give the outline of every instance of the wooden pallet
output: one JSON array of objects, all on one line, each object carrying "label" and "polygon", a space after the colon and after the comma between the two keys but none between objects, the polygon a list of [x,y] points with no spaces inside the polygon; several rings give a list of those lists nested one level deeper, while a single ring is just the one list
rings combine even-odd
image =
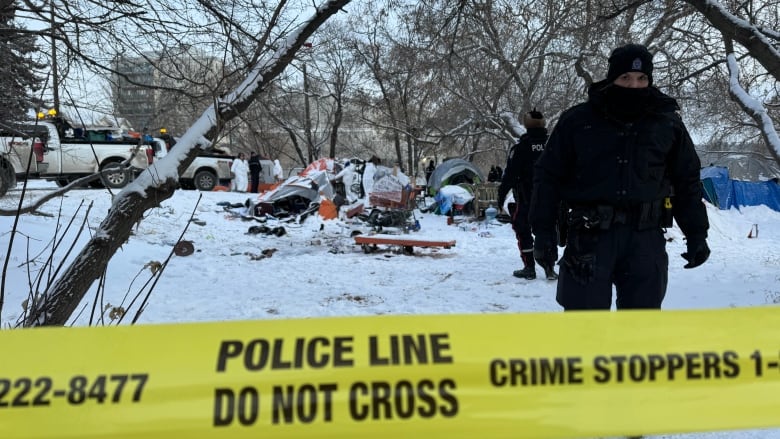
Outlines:
[{"label": "wooden pallet", "polygon": [[402,235],[374,234],[376,235],[358,235],[354,237],[356,244],[361,245],[364,252],[369,253],[376,251],[378,245],[389,245],[400,246],[405,254],[413,254],[413,247],[438,247],[448,249],[456,245],[456,240],[442,241],[432,240]]},{"label": "wooden pallet", "polygon": [[491,182],[485,182],[487,183],[476,184],[472,185],[474,198],[473,201],[474,213],[477,218],[483,218],[485,215],[485,210],[491,205],[500,211],[502,207],[498,205],[498,188],[501,183]]}]

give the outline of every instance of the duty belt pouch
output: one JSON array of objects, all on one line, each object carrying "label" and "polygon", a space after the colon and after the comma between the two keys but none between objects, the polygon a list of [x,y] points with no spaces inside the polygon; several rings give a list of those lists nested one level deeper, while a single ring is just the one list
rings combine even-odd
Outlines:
[{"label": "duty belt pouch", "polygon": [[585,228],[581,228],[571,230],[569,236],[569,245],[565,251],[561,262],[567,269],[572,278],[578,283],[582,285],[586,285],[592,281],[594,276],[597,259],[597,248],[599,237],[603,232],[599,229],[593,228],[589,229]]},{"label": "duty belt pouch", "polygon": [[615,215],[615,210],[613,206],[605,205],[598,205],[596,211],[597,209],[597,217],[599,220],[599,228],[602,230],[609,230],[613,223]]},{"label": "duty belt pouch", "polygon": [[[639,207],[636,226],[638,231],[661,227],[669,227],[664,225],[666,212],[665,211],[665,204],[663,200],[654,200],[656,201],[642,203]],[[669,209],[669,214],[671,214],[671,209]]]},{"label": "duty belt pouch", "polygon": [[665,197],[663,201],[661,220],[661,227],[668,228],[672,227],[673,225],[672,202],[670,197]]},{"label": "duty belt pouch", "polygon": [[[608,223],[604,228],[604,221],[611,223],[612,213],[610,206],[600,206],[597,208],[575,208],[568,212],[568,217],[567,222],[571,234],[571,230],[588,229],[586,230],[606,229],[610,228]],[[611,211],[604,217],[600,212],[602,207]]]}]

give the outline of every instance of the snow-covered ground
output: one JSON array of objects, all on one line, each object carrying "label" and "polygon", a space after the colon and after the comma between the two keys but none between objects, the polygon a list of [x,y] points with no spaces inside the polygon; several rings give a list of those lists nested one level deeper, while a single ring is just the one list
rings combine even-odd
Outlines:
[{"label": "snow-covered ground", "polygon": [[[384,249],[366,255],[350,235],[362,224],[336,220],[323,222],[315,215],[300,223],[266,223],[267,227],[285,227],[284,236],[246,233],[260,222],[229,215],[218,202],[243,203],[253,194],[216,192],[179,191],[144,217],[130,239],[109,263],[103,303],[126,306],[150,274],[149,266],[167,259],[193,211],[198,221],[189,225],[183,239],[192,241],[196,252],[189,256],[173,256],[153,292],[139,323],[165,323],[371,315],[558,312],[560,308],[555,302],[555,283],[543,280],[527,281],[514,278],[511,273],[521,265],[510,224],[465,222],[448,225],[444,216],[415,213],[422,229],[415,234],[433,239],[456,240],[456,246],[449,249],[415,249],[414,257]],[[701,268],[683,270],[684,260],[678,255],[686,249],[678,228],[670,229],[667,249],[670,256],[669,283],[665,309],[684,309],[775,306],[780,302],[780,214],[765,207],[751,207],[723,212],[709,205],[711,258]],[[48,215],[24,215],[19,222],[5,284],[5,299],[0,319],[4,328],[17,322],[28,290],[28,269],[37,270],[51,251],[50,239],[54,230],[64,230],[65,222],[84,200],[84,207],[75,215],[80,222],[87,204],[94,203],[87,219],[90,232],[101,222],[111,202],[106,190],[76,190],[40,209]],[[767,430],[692,434],[654,437],[683,439],[704,438],[780,438],[780,430]],[[14,218],[0,216],[0,247],[5,255]],[[94,286],[72,324],[88,325],[94,293]],[[22,185],[0,200],[2,209],[15,209]],[[54,185],[31,180],[29,195],[38,198]],[[68,244],[58,247],[56,260],[67,251]]]}]

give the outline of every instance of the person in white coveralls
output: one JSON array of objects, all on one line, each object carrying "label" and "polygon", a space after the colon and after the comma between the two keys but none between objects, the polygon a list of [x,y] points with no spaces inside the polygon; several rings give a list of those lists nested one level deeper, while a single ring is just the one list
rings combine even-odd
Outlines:
[{"label": "person in white coveralls", "polygon": [[248,178],[249,166],[245,153],[239,153],[238,158],[234,159],[231,167],[231,171],[233,175],[231,186],[231,191],[246,192],[248,187]]}]

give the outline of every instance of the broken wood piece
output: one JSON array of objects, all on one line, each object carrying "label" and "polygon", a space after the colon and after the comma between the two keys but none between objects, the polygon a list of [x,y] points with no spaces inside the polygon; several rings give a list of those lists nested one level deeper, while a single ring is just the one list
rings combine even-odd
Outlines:
[{"label": "broken wood piece", "polygon": [[456,246],[456,240],[433,240],[422,238],[406,236],[379,234],[373,235],[360,235],[354,236],[356,244],[360,244],[366,254],[374,251],[377,244],[402,246],[405,254],[412,254],[414,247],[441,247],[447,249]]}]

